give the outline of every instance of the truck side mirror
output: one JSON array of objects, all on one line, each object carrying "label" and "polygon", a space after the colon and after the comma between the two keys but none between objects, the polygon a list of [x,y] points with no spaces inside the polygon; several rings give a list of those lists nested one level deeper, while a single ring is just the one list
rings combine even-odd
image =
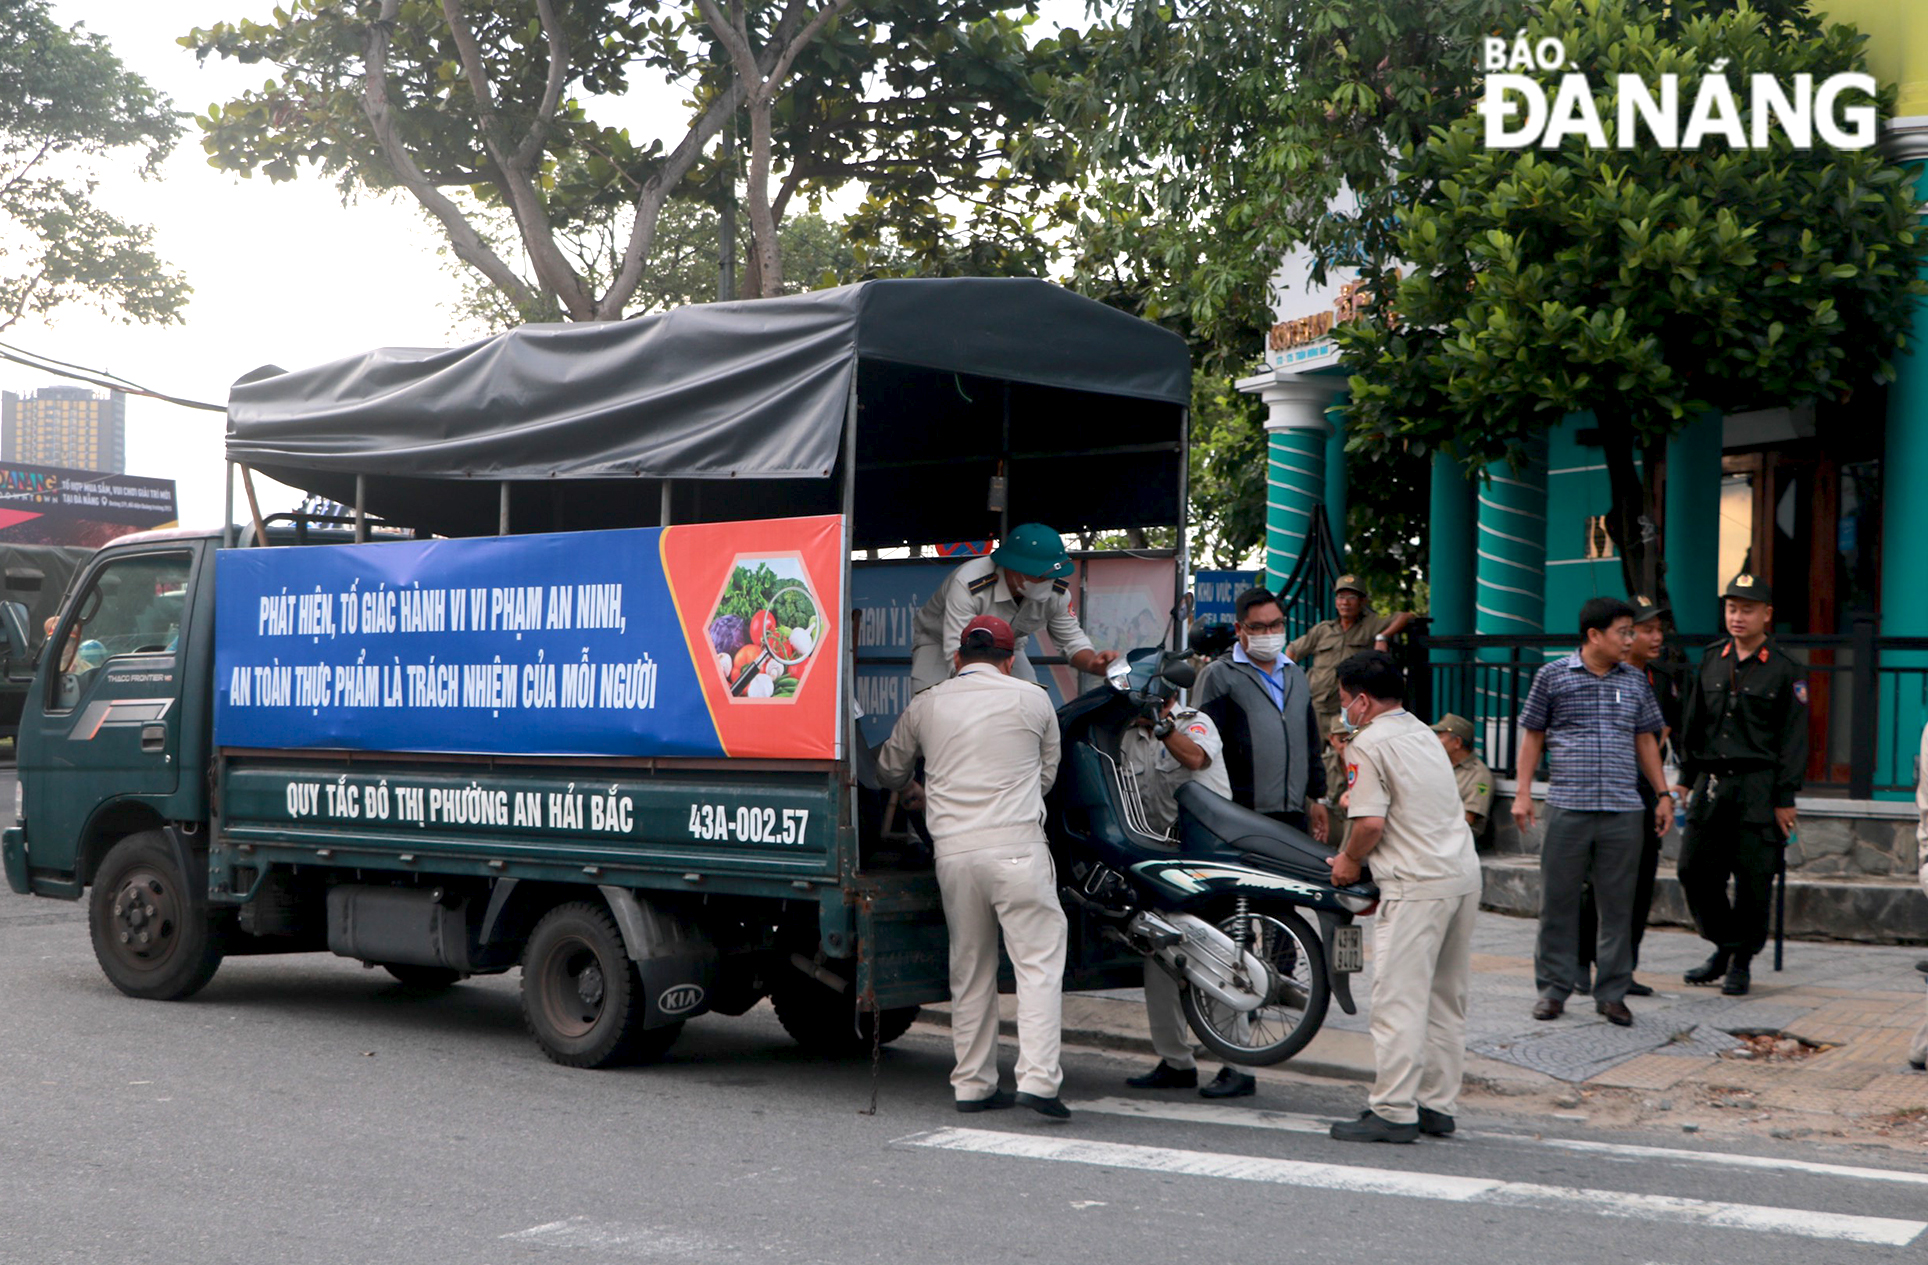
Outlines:
[{"label": "truck side mirror", "polygon": [[0,641],[3,641],[9,665],[27,662],[33,647],[29,628],[29,612],[23,603],[16,601],[0,601]]}]

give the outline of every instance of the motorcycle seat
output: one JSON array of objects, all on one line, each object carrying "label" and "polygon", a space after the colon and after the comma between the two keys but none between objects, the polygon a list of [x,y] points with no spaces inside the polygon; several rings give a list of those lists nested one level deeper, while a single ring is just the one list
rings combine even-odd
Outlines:
[{"label": "motorcycle seat", "polygon": [[1190,855],[1230,852],[1258,856],[1280,863],[1288,870],[1328,882],[1330,871],[1325,861],[1336,850],[1314,840],[1308,833],[1236,803],[1193,783],[1180,787],[1175,795],[1180,811],[1179,832],[1183,851]]}]

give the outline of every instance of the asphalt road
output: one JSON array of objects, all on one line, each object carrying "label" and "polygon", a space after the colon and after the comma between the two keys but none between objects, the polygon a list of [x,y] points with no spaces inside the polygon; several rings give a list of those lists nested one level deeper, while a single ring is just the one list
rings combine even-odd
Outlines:
[{"label": "asphalt road", "polygon": [[1468,1137],[1407,1147],[1345,1146],[1322,1136],[1315,1121],[1357,1111],[1359,1086],[1310,1082],[1217,1110],[1188,1094],[1134,1094],[1119,1083],[1134,1065],[1088,1051],[1067,1057],[1067,1101],[1100,1104],[1057,1126],[1022,1111],[959,1116],[949,1104],[947,1034],[918,1029],[883,1054],[876,1116],[862,1114],[872,1088],[869,1065],[825,1063],[799,1053],[768,1013],[696,1019],[662,1065],[592,1074],[550,1065],[521,1029],[514,975],[470,982],[435,998],[412,997],[381,974],[326,955],[232,960],[192,1002],[138,1003],[113,992],[94,966],[80,905],[0,896],[0,1262],[232,1263],[615,1262],[1154,1262],[1158,1260],[1721,1263],[1919,1261],[1928,1239],[1928,1174],[1891,1151],[1798,1144],[1755,1153],[1843,1171],[1766,1169],[1682,1135],[1607,1136],[1576,1126],[1462,1118]]}]

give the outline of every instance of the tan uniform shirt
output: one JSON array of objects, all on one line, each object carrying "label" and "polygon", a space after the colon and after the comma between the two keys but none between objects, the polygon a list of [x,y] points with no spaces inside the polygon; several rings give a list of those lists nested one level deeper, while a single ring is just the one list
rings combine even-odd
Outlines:
[{"label": "tan uniform shirt", "polygon": [[1060,654],[1068,658],[1093,647],[1072,610],[1068,579],[1054,582],[1051,595],[1045,600],[1024,599],[1007,588],[1002,573],[988,555],[970,560],[954,570],[920,610],[913,624],[912,653],[912,687],[914,694],[950,677],[952,656],[966,624],[977,615],[995,615],[1011,626],[1018,648],[1011,676],[1024,681],[1036,681],[1037,675],[1024,650],[1027,639],[1042,628]]},{"label": "tan uniform shirt", "polygon": [[1177,819],[1177,807],[1174,796],[1180,786],[1194,781],[1226,799],[1231,799],[1231,787],[1222,756],[1222,742],[1212,719],[1202,712],[1178,709],[1171,715],[1176,728],[1199,746],[1210,760],[1204,768],[1193,772],[1180,763],[1164,743],[1147,729],[1135,726],[1126,731],[1120,754],[1136,780],[1147,819],[1155,832],[1169,834]]},{"label": "tan uniform shirt", "polygon": [[1470,756],[1453,768],[1464,812],[1475,815],[1471,827],[1476,838],[1484,832],[1491,809],[1494,793],[1494,779],[1490,768],[1476,756]]},{"label": "tan uniform shirt", "polygon": [[926,763],[926,819],[938,858],[981,849],[1045,841],[1043,795],[1054,783],[1060,760],[1060,737],[1056,714],[1045,692],[1037,685],[1007,676],[988,664],[968,664],[959,675],[914,696],[876,757],[883,785],[896,789],[909,783],[920,752]]},{"label": "tan uniform shirt", "polygon": [[1355,653],[1372,649],[1376,638],[1392,623],[1394,617],[1368,611],[1364,611],[1348,630],[1336,618],[1322,622],[1288,645],[1286,651],[1289,658],[1303,666],[1310,657],[1312,664],[1308,676],[1314,708],[1320,720],[1322,733],[1331,716],[1340,710],[1336,672],[1337,666]]},{"label": "tan uniform shirt", "polygon": [[1401,710],[1379,715],[1354,736],[1347,753],[1351,821],[1382,816],[1386,824],[1380,841],[1367,859],[1373,879],[1387,899],[1440,899],[1464,896],[1481,891],[1481,871],[1449,759],[1434,732],[1407,711]]}]

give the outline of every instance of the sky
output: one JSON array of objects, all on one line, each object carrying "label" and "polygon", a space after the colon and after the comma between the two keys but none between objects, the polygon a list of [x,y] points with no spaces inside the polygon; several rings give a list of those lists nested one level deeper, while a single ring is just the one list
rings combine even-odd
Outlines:
[{"label": "sky", "polygon": [[[348,207],[332,183],[311,174],[279,185],[210,168],[191,122],[157,181],[103,167],[99,199],[104,208],[154,227],[156,253],[186,275],[195,292],[179,326],[129,326],[78,306],[13,324],[0,339],[31,352],[116,374],[159,392],[219,404],[234,380],[264,363],[298,369],[382,346],[450,346],[459,284],[440,250],[446,242],[407,197],[367,197]],[[244,0],[55,0],[55,15],[64,24],[81,22],[106,37],[123,62],[193,115],[275,75],[272,67],[211,60],[205,67],[174,41],[197,26],[241,19],[269,20],[273,4]],[[176,480],[183,525],[219,525],[224,511],[223,417],[136,396],[128,401],[127,472]],[[673,90],[644,83],[609,111],[640,140],[684,122]],[[0,361],[0,389],[22,392],[63,381],[31,369]],[[265,511],[292,507],[300,495],[259,480]]]}]

